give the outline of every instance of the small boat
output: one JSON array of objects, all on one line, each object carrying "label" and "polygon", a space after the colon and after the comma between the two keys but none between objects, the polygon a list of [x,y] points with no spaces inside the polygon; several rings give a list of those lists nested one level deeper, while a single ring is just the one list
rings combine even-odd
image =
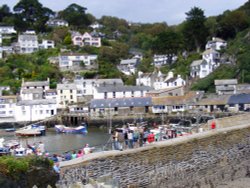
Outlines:
[{"label": "small boat", "polygon": [[9,148],[5,147],[4,144],[4,138],[0,138],[0,156],[7,155],[11,154],[10,153],[10,152]]},{"label": "small boat", "polygon": [[15,148],[20,145],[19,141],[17,140],[8,140],[3,142],[3,146],[9,148]]},{"label": "small boat", "polygon": [[19,129],[16,131],[15,132],[17,136],[42,136],[46,134],[46,131],[45,126],[44,126],[37,124],[31,124],[33,125],[26,126],[23,128]]},{"label": "small boat", "polygon": [[17,129],[13,128],[6,128],[5,131],[8,132],[13,132]]},{"label": "small boat", "polygon": [[87,132],[86,126],[82,125],[77,127],[68,127],[64,125],[55,125],[55,128],[56,132],[61,133],[73,133],[82,134],[86,134]]}]

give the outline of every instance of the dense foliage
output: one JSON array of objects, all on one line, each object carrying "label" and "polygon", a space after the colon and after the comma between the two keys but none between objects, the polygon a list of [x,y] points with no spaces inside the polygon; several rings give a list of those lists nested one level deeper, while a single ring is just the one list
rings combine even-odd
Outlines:
[{"label": "dense foliage", "polygon": [[[52,56],[56,56],[60,53],[59,49],[82,53],[98,54],[98,70],[84,71],[79,73],[87,78],[111,78],[118,77],[123,79],[126,83],[131,84],[135,82],[136,74],[128,77],[118,71],[117,66],[121,59],[131,58],[130,50],[135,49],[139,50],[143,53],[143,57],[142,63],[138,66],[138,71],[147,72],[152,72],[156,69],[152,64],[154,54],[165,54],[169,56],[170,65],[160,68],[163,73],[173,70],[175,74],[179,74],[186,78],[189,76],[189,67],[192,61],[200,58],[196,52],[203,51],[205,47],[206,42],[215,36],[230,41],[227,50],[222,53],[235,63],[235,74],[231,74],[230,68],[223,69],[219,69],[221,73],[216,72],[207,78],[197,82],[193,88],[210,91],[213,86],[211,79],[215,79],[226,77],[238,78],[240,82],[250,82],[249,43],[250,0],[237,10],[227,11],[220,15],[211,17],[206,17],[204,11],[196,6],[186,11],[186,20],[181,24],[174,26],[169,26],[166,22],[158,23],[134,23],[130,24],[126,20],[110,16],[104,16],[99,19],[86,12],[87,8],[74,3],[59,12],[58,17],[67,20],[70,27],[48,28],[45,23],[55,13],[43,5],[37,0],[20,0],[14,7],[13,13],[7,5],[0,6],[0,24],[5,25],[14,25],[18,32],[28,29],[35,29],[38,33],[40,39],[45,38],[55,40],[58,49],[46,51],[42,50],[36,53],[28,55],[12,55],[5,59],[0,61],[0,81],[1,85],[10,85],[14,93],[18,92],[22,78],[29,80],[45,80],[50,76],[51,86],[55,87],[56,83],[64,76],[73,78],[75,73],[60,73],[58,67],[48,63],[48,57]],[[96,30],[105,36],[102,40],[102,48],[72,46],[71,41],[71,31],[73,30],[82,33],[93,30],[88,26],[96,21],[104,26]],[[11,36],[10,38],[4,39],[3,43],[7,45],[17,40],[17,36]],[[174,55],[178,56],[177,61],[173,63],[171,60]]]}]

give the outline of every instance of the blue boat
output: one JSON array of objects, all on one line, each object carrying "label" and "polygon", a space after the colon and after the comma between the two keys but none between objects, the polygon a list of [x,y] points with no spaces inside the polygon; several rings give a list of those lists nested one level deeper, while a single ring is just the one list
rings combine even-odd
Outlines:
[{"label": "blue boat", "polygon": [[87,133],[87,129],[86,126],[82,125],[77,127],[68,127],[64,125],[55,125],[55,128],[56,132],[61,133],[70,133],[81,134],[85,134]]}]

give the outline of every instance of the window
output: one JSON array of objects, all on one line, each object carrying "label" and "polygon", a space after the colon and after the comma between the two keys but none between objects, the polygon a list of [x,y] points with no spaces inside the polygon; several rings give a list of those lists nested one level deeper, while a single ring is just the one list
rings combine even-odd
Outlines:
[{"label": "window", "polygon": [[133,112],[134,107],[132,106],[130,106],[130,111]]},{"label": "window", "polygon": [[107,92],[104,92],[104,99],[107,99]]},{"label": "window", "polygon": [[60,90],[61,95],[63,92],[63,90]]},{"label": "window", "polygon": [[0,105],[0,108],[5,108],[5,105]]},{"label": "window", "polygon": [[70,94],[71,93],[74,91],[70,90]]},{"label": "window", "polygon": [[26,111],[22,111],[22,114],[23,116],[26,115]]},{"label": "window", "polygon": [[43,110],[40,110],[40,114],[43,114]]},{"label": "window", "polygon": [[131,97],[134,97],[134,91],[131,91]]},{"label": "window", "polygon": [[143,91],[141,91],[141,97],[143,97]]},{"label": "window", "polygon": [[116,92],[113,92],[113,98],[116,98]]},{"label": "window", "polygon": [[70,95],[70,99],[73,99],[73,95]]}]

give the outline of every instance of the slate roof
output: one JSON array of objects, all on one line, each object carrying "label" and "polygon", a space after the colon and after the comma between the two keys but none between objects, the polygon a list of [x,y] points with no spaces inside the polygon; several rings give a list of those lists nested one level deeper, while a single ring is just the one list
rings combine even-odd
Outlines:
[{"label": "slate roof", "polygon": [[71,90],[69,89],[76,90],[77,89],[76,84],[70,83],[72,84],[57,84],[57,90]]},{"label": "slate roof", "polygon": [[206,55],[214,53],[218,53],[216,54],[220,53],[213,49],[209,49],[207,50],[206,50],[201,54]]},{"label": "slate roof", "polygon": [[204,60],[200,59],[202,60],[196,60],[192,62],[190,66],[192,67],[193,66],[198,66],[204,62],[202,61],[206,61]]},{"label": "slate roof", "polygon": [[52,104],[56,104],[56,100],[54,99],[40,99],[38,100],[23,100],[18,102],[17,104],[18,106],[23,105],[45,105]]},{"label": "slate roof", "polygon": [[98,87],[96,88],[98,92],[102,93],[105,92],[121,92],[125,91],[123,92],[130,91],[148,91],[152,90],[152,88],[148,86],[124,86],[116,85],[118,86],[108,85],[110,86],[107,86],[103,87],[105,86]]},{"label": "slate roof", "polygon": [[201,99],[196,105],[204,106],[205,105],[224,105],[228,104],[228,99],[229,99],[231,95],[214,95],[214,96],[206,98]]},{"label": "slate roof", "polygon": [[192,91],[190,91],[190,92],[183,96],[170,96],[156,97],[152,98],[152,101],[153,105],[180,105],[191,104],[195,104],[196,102],[196,100],[201,94],[202,93],[198,94],[196,92]]},{"label": "slate roof", "polygon": [[38,88],[34,89],[26,89],[22,90],[22,94],[32,94],[30,93],[42,94],[43,93],[43,89],[41,88]]},{"label": "slate roof", "polygon": [[35,81],[33,82],[24,82],[22,85],[22,87],[36,87],[34,86],[40,87],[45,86],[49,86],[49,82],[47,81]]},{"label": "slate roof", "polygon": [[133,64],[137,64],[138,60],[136,59],[128,59],[124,60],[121,60],[120,64],[122,65]]},{"label": "slate roof", "polygon": [[140,107],[151,106],[152,104],[152,98],[150,97],[142,97],[138,98],[125,98],[107,99],[92,99],[90,103],[90,108],[106,108],[123,107],[132,107],[130,106],[136,107]]},{"label": "slate roof", "polygon": [[227,85],[225,84],[229,85],[233,85],[232,84],[234,85],[238,84],[238,83],[237,79],[223,79],[221,80],[214,80],[214,84],[217,85]]},{"label": "slate roof", "polygon": [[228,103],[229,104],[250,104],[250,94],[246,94],[242,93],[243,94],[239,94],[233,95],[229,98]]}]

